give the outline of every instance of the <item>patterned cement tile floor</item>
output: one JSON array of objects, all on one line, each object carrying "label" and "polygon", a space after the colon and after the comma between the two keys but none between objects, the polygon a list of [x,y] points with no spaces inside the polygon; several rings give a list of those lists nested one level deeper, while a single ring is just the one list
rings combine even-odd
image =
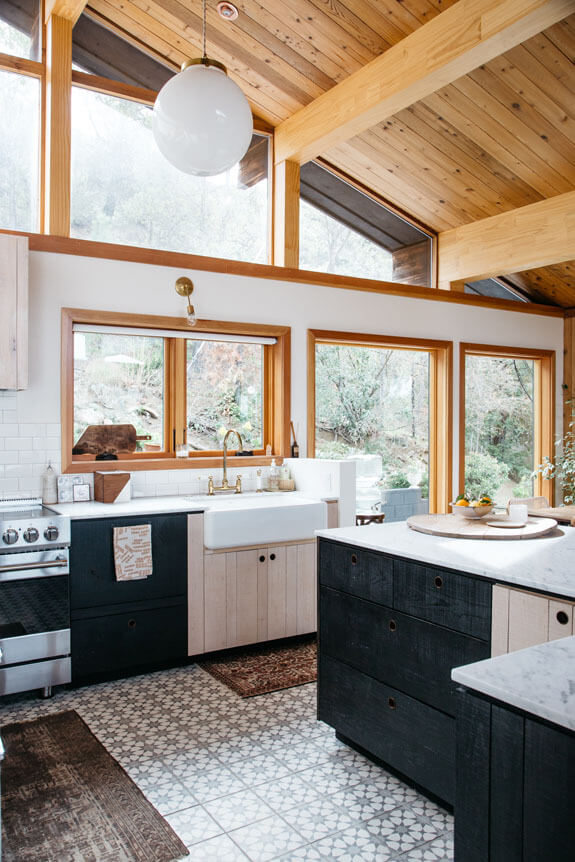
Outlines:
[{"label": "patterned cement tile floor", "polygon": [[109,751],[118,760],[156,808],[164,815],[189,849],[191,862],[218,862],[333,859],[342,862],[433,862],[453,859],[452,818],[447,812],[336,739],[332,729],[315,719],[315,683],[243,700],[195,665],[73,690],[59,689],[51,700],[43,701],[31,693],[0,700],[0,725],[74,707]]}]

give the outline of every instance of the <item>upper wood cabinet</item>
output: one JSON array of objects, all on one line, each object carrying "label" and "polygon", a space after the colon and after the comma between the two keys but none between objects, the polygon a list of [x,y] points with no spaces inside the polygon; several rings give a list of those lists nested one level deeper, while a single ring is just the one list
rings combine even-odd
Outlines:
[{"label": "upper wood cabinet", "polygon": [[0,298],[1,302],[0,325],[0,389],[21,390],[28,386],[28,238],[8,235],[0,235]]}]

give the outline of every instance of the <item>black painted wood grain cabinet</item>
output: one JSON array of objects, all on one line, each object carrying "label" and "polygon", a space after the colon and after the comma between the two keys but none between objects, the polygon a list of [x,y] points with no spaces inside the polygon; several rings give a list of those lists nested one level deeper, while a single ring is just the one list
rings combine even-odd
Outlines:
[{"label": "black painted wood grain cabinet", "polygon": [[[79,520],[73,520],[70,554],[71,626],[72,677],[73,682],[133,672],[183,659],[187,656],[187,515],[183,513]],[[151,524],[153,572],[146,580],[116,581],[113,547],[113,527]]]},{"label": "black painted wood grain cabinet", "polygon": [[455,862],[574,862],[575,852],[575,733],[508,706],[460,688],[457,724],[457,799],[455,809]]},{"label": "black painted wood grain cabinet", "polygon": [[335,728],[340,736],[379,758],[425,790],[452,805],[455,798],[455,687],[450,678],[451,668],[483,659],[490,656],[491,614],[491,581],[320,538],[318,545],[319,608],[318,717]]}]

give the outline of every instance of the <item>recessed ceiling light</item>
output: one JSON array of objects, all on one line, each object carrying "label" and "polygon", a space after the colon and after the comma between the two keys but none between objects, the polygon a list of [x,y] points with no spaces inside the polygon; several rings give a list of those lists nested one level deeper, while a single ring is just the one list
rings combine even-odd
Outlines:
[{"label": "recessed ceiling light", "polygon": [[236,6],[226,0],[221,0],[217,5],[217,12],[224,20],[231,21],[238,19],[238,10]]}]

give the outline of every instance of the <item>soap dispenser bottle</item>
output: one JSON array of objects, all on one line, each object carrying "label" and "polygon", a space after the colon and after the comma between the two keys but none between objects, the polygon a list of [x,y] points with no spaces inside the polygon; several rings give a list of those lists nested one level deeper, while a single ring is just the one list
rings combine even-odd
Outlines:
[{"label": "soap dispenser bottle", "polygon": [[279,468],[276,464],[275,458],[274,460],[273,458],[270,466],[269,481],[269,491],[279,491]]}]

